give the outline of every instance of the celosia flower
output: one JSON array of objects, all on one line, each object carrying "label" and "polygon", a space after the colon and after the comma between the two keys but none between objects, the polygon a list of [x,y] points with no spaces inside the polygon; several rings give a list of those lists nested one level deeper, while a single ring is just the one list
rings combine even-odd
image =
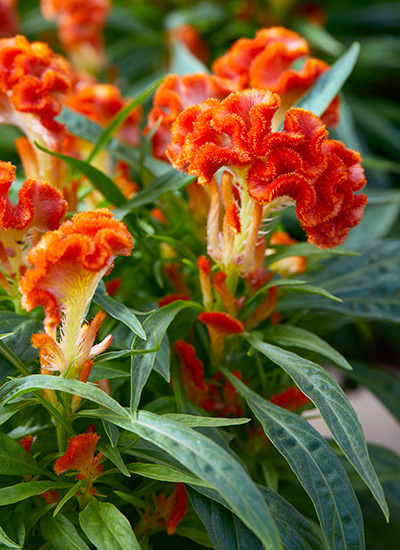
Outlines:
[{"label": "celosia flower", "polygon": [[[76,214],[71,220],[64,223],[59,230],[45,234],[37,245],[28,252],[27,259],[34,267],[26,272],[20,283],[20,288],[22,295],[21,305],[28,311],[39,305],[43,306],[46,314],[44,323],[46,334],[35,335],[34,344],[41,349],[41,357],[46,370],[57,370],[73,378],[78,374],[86,361],[91,359],[107,348],[111,341],[111,337],[106,338],[101,344],[92,347],[104,315],[99,313],[90,324],[81,326],[88,306],[101,278],[112,269],[114,260],[119,255],[129,256],[133,247],[132,238],[124,224],[113,218],[112,213],[105,208]],[[57,326],[61,322],[61,340],[57,342]]]},{"label": "celosia flower", "polygon": [[230,336],[240,334],[244,331],[244,325],[239,321],[228,314],[223,312],[207,311],[209,312],[203,312],[198,315],[198,320],[207,326],[208,331],[211,342],[211,346],[217,362],[220,360],[223,352],[225,339]]},{"label": "celosia flower", "polygon": [[295,411],[299,409],[309,403],[310,403],[310,399],[297,387],[293,386],[279,394],[275,395],[269,399],[272,403],[285,409],[291,411]]},{"label": "celosia flower", "polygon": [[189,300],[188,296],[184,294],[175,293],[177,294],[170,293],[158,301],[158,304],[160,308],[164,306],[168,305],[176,301],[182,300],[187,301]]},{"label": "celosia flower", "polygon": [[[269,270],[279,273],[282,277],[286,278],[292,275],[299,274],[305,272],[307,267],[307,259],[303,256],[297,255],[284,258],[275,262],[269,266]],[[282,231],[275,231],[271,236],[269,243],[271,245],[283,245],[290,246],[295,244],[299,241],[290,237],[289,233]],[[266,252],[268,253],[273,253],[273,249]]]},{"label": "celosia flower", "polygon": [[174,534],[180,522],[181,522],[187,511],[188,503],[187,495],[185,487],[183,483],[176,483],[174,491],[168,500],[168,507],[167,530],[168,535]]},{"label": "celosia flower", "polygon": [[40,495],[45,500],[46,504],[56,504],[58,503],[60,498],[57,490],[48,490],[50,491],[46,491]]},{"label": "celosia flower", "polygon": [[10,163],[0,161],[0,260],[4,274],[0,272],[0,280],[5,290],[11,295],[16,295],[18,280],[27,267],[25,262],[27,250],[38,238],[41,233],[58,228],[61,220],[67,209],[67,204],[63,199],[59,191],[46,182],[33,179],[26,179],[18,193],[19,201],[16,205],[11,202],[8,195],[12,183],[15,178],[15,167]]},{"label": "celosia flower", "polygon": [[104,67],[105,62],[103,30],[111,7],[109,0],[41,0],[41,10],[44,17],[50,20],[57,20],[60,41],[76,67],[93,72],[98,72]]},{"label": "celosia flower", "polygon": [[[307,57],[304,61],[301,68],[295,68],[294,64],[299,60],[309,55],[309,46],[305,39],[295,32],[282,27],[263,28],[256,32],[255,39],[242,38],[235,42],[225,54],[215,60],[212,67],[213,71],[217,76],[234,81],[240,90],[247,88],[266,89],[281,95],[283,110],[289,109],[312,85],[318,77],[329,69],[329,65],[323,61],[315,58]],[[334,127],[339,121],[339,98],[336,97],[322,117],[325,124]]]},{"label": "celosia flower", "polygon": [[92,482],[101,474],[103,467],[99,462],[103,456],[100,452],[95,457],[95,449],[100,437],[96,433],[90,432],[77,435],[69,439],[66,452],[54,463],[54,470],[58,476],[70,470],[78,471],[77,479],[86,479]]},{"label": "celosia flower", "polygon": [[[343,242],[351,228],[357,225],[361,219],[367,199],[365,195],[352,193],[363,188],[366,183],[359,153],[348,149],[341,142],[327,139],[327,132],[321,120],[310,112],[295,107],[286,114],[283,130],[279,132],[273,131],[274,116],[279,107],[279,96],[268,91],[249,90],[232,94],[223,101],[209,100],[198,106],[186,109],[178,118],[171,129],[173,138],[167,152],[174,166],[196,176],[201,184],[209,184],[212,193],[208,228],[208,253],[219,263],[238,265],[243,274],[249,273],[254,263],[254,251],[260,236],[261,223],[272,211],[296,203],[296,214],[308,236],[308,240],[321,248],[330,248]],[[215,174],[222,166],[233,175],[233,183],[240,195],[240,200],[236,202],[240,212],[240,233],[235,238],[229,260],[224,256],[224,235],[218,232],[220,191],[214,179]]]},{"label": "celosia flower", "polygon": [[10,37],[16,34],[18,30],[18,19],[16,11],[16,0],[0,0],[0,38]]},{"label": "celosia flower", "polygon": [[34,440],[34,438],[32,435],[28,435],[26,436],[25,436],[19,441],[20,445],[24,448],[26,452],[30,453],[31,448]]},{"label": "celosia flower", "polygon": [[[25,37],[17,36],[13,38],[0,40],[0,124],[9,124],[19,127],[32,144],[35,141],[54,151],[59,150],[62,142],[64,127],[54,119],[61,111],[62,99],[69,90],[71,85],[69,64],[61,56],[55,55],[48,45],[40,42],[29,43]],[[37,150],[36,154],[39,172],[34,174],[26,172],[30,176],[42,177],[56,183],[52,177],[52,163],[47,154]],[[32,159],[28,158],[27,165],[32,165]]]},{"label": "celosia flower", "polygon": [[195,348],[190,344],[181,339],[174,343],[175,348],[180,358],[182,366],[182,378],[188,398],[195,400],[191,398],[197,396],[199,390],[202,392],[207,392],[208,387],[204,380],[204,367],[202,362],[197,358]]},{"label": "celosia flower", "polygon": [[145,511],[135,529],[136,534],[148,533],[151,530],[166,526],[168,534],[174,534],[179,524],[187,512],[188,503],[186,490],[184,484],[180,483],[176,483],[173,493],[168,497],[162,492],[158,496],[152,495],[147,498],[147,506]]}]

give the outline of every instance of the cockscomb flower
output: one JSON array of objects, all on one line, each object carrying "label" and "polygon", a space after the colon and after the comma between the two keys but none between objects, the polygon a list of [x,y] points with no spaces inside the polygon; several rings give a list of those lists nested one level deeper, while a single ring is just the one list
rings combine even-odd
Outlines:
[{"label": "cockscomb flower", "polygon": [[[208,230],[208,252],[216,262],[225,266],[236,265],[242,274],[248,274],[254,266],[254,252],[262,236],[260,232],[262,223],[274,211],[292,204],[296,205],[296,215],[307,233],[309,241],[320,248],[330,248],[341,244],[347,236],[349,229],[357,225],[361,219],[367,199],[363,194],[355,195],[366,183],[359,153],[346,148],[342,142],[327,139],[327,131],[322,121],[311,112],[296,108],[287,112],[282,131],[275,131],[275,116],[280,104],[279,96],[268,91],[246,90],[232,94],[222,101],[209,100],[195,107],[189,107],[178,118],[172,128],[172,140],[167,152],[174,166],[198,177],[199,184],[209,184],[211,196]],[[219,226],[222,192],[214,177],[221,167],[232,174],[231,184],[237,192],[233,197],[234,217],[225,204],[225,218],[229,215],[228,223],[237,234],[221,232]],[[232,221],[238,218],[241,224]],[[226,257],[226,246],[230,253]]]},{"label": "cockscomb flower", "polygon": [[[22,297],[21,304],[28,312],[37,306],[43,306],[45,310],[45,318],[44,325],[46,334],[34,335],[34,344],[41,349],[41,357],[46,370],[58,370],[63,374],[75,378],[80,372],[86,360],[90,360],[108,347],[111,341],[110,337],[97,346],[92,346],[104,315],[99,313],[89,325],[82,325],[87,308],[101,278],[112,269],[115,258],[120,255],[129,256],[133,247],[132,237],[123,223],[113,218],[113,214],[105,208],[76,214],[71,220],[63,223],[59,230],[46,233],[37,245],[28,252],[27,259],[34,267],[26,272],[20,283]],[[60,331],[61,339],[57,342],[57,327],[61,321]]]},{"label": "cockscomb flower", "polygon": [[[269,270],[279,273],[282,277],[286,278],[296,274],[299,274],[305,272],[307,267],[307,258],[301,255],[297,255],[284,258],[275,262],[269,266]],[[295,239],[293,239],[286,231],[276,231],[270,236],[269,245],[280,245],[291,246],[299,242]],[[273,253],[273,249],[269,249],[266,254]]]},{"label": "cockscomb flower", "polygon": [[212,350],[217,363],[221,359],[224,349],[225,339],[230,336],[240,334],[244,331],[244,325],[239,321],[228,314],[223,312],[211,311],[200,313],[197,318],[202,323],[206,325],[210,337]]},{"label": "cockscomb flower", "polygon": [[[29,43],[25,37],[17,36],[13,38],[0,40],[0,124],[9,124],[19,127],[32,145],[34,141],[54,151],[60,150],[64,131],[64,127],[54,119],[61,112],[62,100],[71,87],[70,70],[67,61],[60,56],[54,54],[47,44],[36,42]],[[26,172],[27,175],[49,179],[52,183],[57,184],[52,180],[53,170],[52,161],[46,153],[36,150],[29,155],[36,157],[27,159],[26,166],[32,166],[37,162],[38,172],[34,174]]]},{"label": "cockscomb flower", "polygon": [[136,526],[135,531],[137,535],[162,527],[166,528],[169,535],[174,534],[178,526],[187,512],[188,502],[186,490],[183,483],[176,483],[174,490],[171,495],[167,497],[165,493],[161,493],[157,496],[153,494],[148,497],[146,510],[142,516],[140,521]]},{"label": "cockscomb flower", "polygon": [[54,464],[54,470],[57,475],[61,475],[69,470],[77,471],[77,479],[86,479],[92,482],[101,474],[103,467],[100,463],[101,458],[103,457],[102,453],[98,453],[95,457],[95,452],[96,446],[100,437],[95,433],[91,432],[87,432],[70,438],[68,442],[67,450]]},{"label": "cockscomb flower", "polygon": [[[309,47],[307,41],[294,31],[281,27],[263,28],[256,32],[254,39],[242,38],[236,41],[225,54],[215,60],[212,67],[213,73],[222,78],[231,80],[237,84],[239,91],[248,88],[267,89],[280,95],[282,102],[282,113],[295,103],[312,85],[318,77],[329,69],[329,65],[322,60],[310,57],[303,58],[309,55]],[[325,124],[332,127],[338,124],[340,100],[337,96],[328,107],[322,118]],[[302,65],[299,69],[295,64],[302,60]]]},{"label": "cockscomb flower", "polygon": [[275,395],[269,399],[272,403],[285,409],[291,411],[295,411],[310,403],[310,399],[297,387],[293,386],[279,394]]},{"label": "cockscomb flower", "polygon": [[19,202],[13,205],[9,197],[9,190],[15,177],[16,169],[11,163],[0,161],[0,262],[2,270],[0,274],[0,280],[5,291],[12,296],[18,296],[17,286],[20,277],[26,269],[26,256],[28,248],[37,241],[41,233],[58,228],[61,220],[67,209],[67,204],[63,199],[60,192],[47,182],[28,178],[23,184],[18,194]]},{"label": "cockscomb flower", "polygon": [[109,0],[41,0],[41,10],[44,17],[49,20],[57,20],[60,43],[69,55],[73,63],[77,68],[97,73],[104,67],[106,60],[104,52],[104,43],[103,30],[109,13],[111,9],[111,4]]},{"label": "cockscomb flower", "polygon": [[181,112],[187,107],[195,105],[210,98],[214,98],[223,99],[231,92],[237,89],[235,85],[223,79],[204,73],[188,75],[180,76],[171,74],[166,77],[154,95],[153,106],[149,113],[145,133],[150,132],[158,123],[159,125],[152,137],[152,152],[155,158],[166,161],[170,160],[166,157],[166,149],[171,140],[171,126]]},{"label": "cockscomb flower", "polygon": [[31,448],[34,440],[34,438],[32,435],[28,435],[26,436],[25,436],[19,441],[20,445],[24,448],[26,452],[30,453]]}]

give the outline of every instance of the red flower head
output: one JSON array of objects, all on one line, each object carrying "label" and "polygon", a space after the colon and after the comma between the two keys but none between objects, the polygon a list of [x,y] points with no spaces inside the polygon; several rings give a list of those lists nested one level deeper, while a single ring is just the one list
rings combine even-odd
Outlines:
[{"label": "red flower head", "polygon": [[211,345],[217,361],[220,359],[223,352],[224,342],[228,336],[240,334],[244,331],[244,325],[239,321],[230,316],[229,314],[222,312],[208,311],[210,312],[203,312],[198,315],[198,320],[207,326],[208,331],[211,341]]},{"label": "red flower head", "polygon": [[[309,47],[305,39],[293,31],[280,27],[273,27],[258,30],[254,39],[242,38],[235,42],[226,54],[216,59],[213,65],[213,71],[217,76],[234,81],[240,90],[247,88],[267,89],[280,95],[285,110],[295,103],[312,85],[321,74],[329,69],[329,65],[321,60],[309,57],[306,58],[301,68],[297,69],[293,66],[295,62],[309,54]],[[337,96],[322,117],[325,123],[330,126],[335,126],[339,121],[339,100]]]},{"label": "red flower head", "polygon": [[52,20],[57,19],[58,25],[60,42],[71,58],[76,67],[93,72],[98,72],[105,65],[105,56],[103,50],[103,31],[111,6],[109,0],[41,0],[41,8],[43,16],[47,19]]},{"label": "red flower head", "polygon": [[204,73],[181,76],[170,74],[165,79],[158,89],[153,100],[153,107],[149,113],[145,133],[149,133],[158,122],[159,126],[152,137],[153,150],[152,148],[153,155],[158,159],[168,161],[165,152],[171,140],[171,126],[181,112],[187,107],[198,104],[207,99],[212,98],[217,98],[221,99],[227,96],[230,92],[235,90],[236,86],[232,85],[224,80],[208,74]]},{"label": "red flower head", "polygon": [[187,511],[188,503],[187,495],[185,487],[183,483],[176,483],[174,491],[168,500],[168,507],[167,530],[167,534],[174,534],[180,522],[181,522]]},{"label": "red flower head", "polygon": [[300,389],[295,386],[293,386],[279,394],[276,395],[270,398],[270,401],[274,404],[283,408],[290,411],[296,411],[310,402],[309,398],[305,395],[303,393]]},{"label": "red flower head", "polygon": [[16,0],[0,0],[0,38],[4,38],[13,36],[17,33],[19,25],[16,10]]},{"label": "red flower head", "polygon": [[73,470],[78,472],[77,479],[89,479],[93,481],[101,474],[103,467],[99,462],[103,456],[100,452],[95,457],[95,448],[100,437],[96,433],[91,432],[78,435],[70,438],[68,442],[68,446],[66,452],[54,463],[54,470],[58,476],[69,470]]},{"label": "red flower head", "polygon": [[25,259],[28,247],[37,239],[40,233],[58,228],[59,224],[67,209],[67,204],[63,199],[59,191],[46,182],[33,179],[27,179],[22,186],[18,193],[19,201],[16,205],[11,202],[8,195],[12,183],[15,178],[15,167],[10,163],[0,161],[0,260],[4,272],[9,279],[1,273],[0,279],[6,291],[12,294],[18,290],[12,287],[17,283],[20,276],[26,269]]},{"label": "red flower head", "polygon": [[194,401],[193,397],[200,392],[205,392],[208,388],[204,380],[204,367],[202,362],[197,358],[195,348],[190,344],[181,339],[175,342],[174,344],[180,358],[182,366],[182,378],[184,382],[186,391],[189,397]]},{"label": "red flower head", "polygon": [[31,435],[27,435],[22,438],[19,443],[26,451],[26,452],[30,453],[30,452],[34,439],[35,438]]},{"label": "red flower head", "polygon": [[157,496],[153,494],[146,499],[148,505],[140,521],[134,531],[138,534],[146,533],[153,529],[167,528],[167,534],[174,534],[179,524],[187,512],[188,503],[186,490],[183,483],[176,483],[174,490],[171,495],[167,497],[163,492]]},{"label": "red flower head", "polygon": [[[20,283],[20,289],[23,296],[21,302],[24,308],[29,311],[40,305],[45,308],[45,323],[46,335],[36,335],[35,344],[42,349],[46,348],[52,365],[52,370],[59,370],[63,373],[73,365],[72,375],[79,373],[85,361],[94,357],[108,346],[112,340],[110,336],[101,344],[91,348],[105,314],[98,314],[90,325],[81,326],[87,308],[101,278],[112,269],[114,260],[119,255],[129,256],[133,247],[132,238],[124,224],[113,218],[113,214],[105,208],[76,214],[71,220],[64,223],[59,230],[47,233],[36,246],[29,251],[26,260],[35,266],[26,272]],[[57,343],[57,326],[62,320],[61,341]]]},{"label": "red flower head", "polygon": [[[366,183],[359,153],[348,149],[340,142],[327,139],[327,132],[321,120],[310,112],[300,109],[291,109],[286,115],[283,130],[279,132],[271,131],[275,115],[279,107],[279,96],[268,91],[248,90],[232,94],[222,102],[211,100],[199,106],[185,110],[178,118],[172,128],[173,141],[167,151],[175,166],[197,176],[201,184],[212,183],[215,173],[223,166],[232,173],[240,195],[241,217],[241,232],[235,239],[233,250],[233,263],[242,264],[242,270],[247,273],[251,266],[247,261],[249,253],[254,250],[262,220],[273,210],[296,202],[296,214],[307,234],[309,241],[321,248],[330,248],[342,243],[346,237],[349,229],[357,225],[361,219],[367,196],[352,194],[363,188]],[[216,261],[221,261],[223,251],[216,250],[215,246],[210,248]],[[216,183],[211,184],[216,188],[215,194],[219,193]],[[250,197],[254,202],[249,206]]]},{"label": "red flower head", "polygon": [[157,302],[160,308],[167,305],[179,300],[188,301],[189,299],[187,295],[183,294],[175,293],[177,294],[170,293],[172,294],[168,294]]}]

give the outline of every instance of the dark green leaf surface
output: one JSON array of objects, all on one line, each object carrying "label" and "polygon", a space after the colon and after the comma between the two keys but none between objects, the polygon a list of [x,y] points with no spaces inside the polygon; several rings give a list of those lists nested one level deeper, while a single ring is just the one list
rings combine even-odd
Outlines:
[{"label": "dark green leaf surface", "polygon": [[329,549],[334,550],[361,550],[365,549],[362,517],[360,507],[345,471],[326,441],[306,420],[295,414],[276,406],[257,395],[230,373],[224,369],[225,374],[238,391],[247,401],[249,406],[261,423],[268,438],[286,459],[313,502],[316,511]]},{"label": "dark green leaf surface", "polygon": [[79,535],[75,527],[69,519],[62,515],[59,515],[54,518],[48,515],[41,519],[41,529],[44,536],[56,550],[89,550],[89,548]]},{"label": "dark green leaf surface", "polygon": [[261,341],[253,337],[249,337],[248,341],[256,349],[287,372],[304,394],[308,396],[318,409],[335,440],[354,467],[370,489],[387,518],[389,513],[382,487],[370,461],[364,434],[356,413],[345,394],[336,381],[334,377],[323,368],[316,364],[293,353]]},{"label": "dark green leaf surface", "polygon": [[0,525],[0,545],[4,545],[8,548],[16,549],[17,548],[21,548],[21,545],[20,545],[12,540],[8,536],[2,528]]},{"label": "dark green leaf surface", "polygon": [[146,339],[146,335],[141,324],[134,313],[129,310],[124,304],[118,302],[109,296],[106,292],[104,283],[101,280],[96,290],[93,300],[96,304],[102,308],[113,317],[123,323],[142,339]]},{"label": "dark green leaf surface", "polygon": [[5,434],[0,433],[0,475],[45,475],[48,477],[53,477],[52,473],[47,471],[44,467],[40,466],[36,461],[18,442],[13,440]]},{"label": "dark green leaf surface", "polygon": [[128,520],[113,504],[92,499],[79,515],[79,522],[84,532],[90,541],[95,545],[98,550],[142,550]]},{"label": "dark green leaf surface", "polygon": [[207,483],[191,476],[180,472],[170,467],[156,464],[151,464],[136,462],[136,463],[129,465],[129,471],[135,474],[151,479],[172,483],[183,483],[207,487],[211,486]]},{"label": "dark green leaf surface", "polygon": [[34,496],[39,495],[47,491],[57,489],[65,488],[70,486],[70,484],[60,482],[40,481],[33,481],[16,484],[12,486],[6,487],[0,489],[0,506],[4,506],[16,503]]},{"label": "dark green leaf surface", "polygon": [[[146,342],[137,337],[133,340],[132,350],[142,350],[155,348],[156,343],[160,345],[164,337],[166,331],[170,324],[178,313],[185,308],[200,308],[198,303],[179,300],[161,308],[147,317],[143,324],[143,328],[147,336]],[[132,357],[131,368],[131,411],[134,412],[139,404],[141,394],[149,376],[154,364],[156,353],[152,353]]]}]

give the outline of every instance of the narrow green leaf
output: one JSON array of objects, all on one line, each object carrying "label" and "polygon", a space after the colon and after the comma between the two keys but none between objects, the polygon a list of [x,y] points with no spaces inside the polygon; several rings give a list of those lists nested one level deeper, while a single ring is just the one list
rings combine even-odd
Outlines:
[{"label": "narrow green leaf", "polygon": [[78,480],[69,490],[62,498],[58,503],[53,513],[53,517],[56,517],[64,505],[64,504],[70,500],[75,496],[79,489],[83,484],[85,480]]},{"label": "narrow green leaf", "polygon": [[305,284],[303,285],[289,286],[285,287],[285,292],[303,292],[305,293],[319,295],[329,299],[341,303],[342,299],[334,295],[327,290],[322,287],[317,286],[313,285]]},{"label": "narrow green leaf", "polygon": [[21,548],[21,545],[11,540],[2,528],[0,525],[0,544],[5,546],[8,548],[13,548],[13,549],[17,548]]},{"label": "narrow green leaf", "polygon": [[[143,328],[147,336],[147,340],[144,341],[136,336],[132,344],[132,350],[142,350],[154,348],[156,344],[160,345],[164,337],[166,331],[170,324],[179,312],[186,308],[200,308],[199,304],[192,302],[179,300],[161,308],[147,317],[143,324]],[[143,388],[145,385],[155,362],[156,353],[143,355],[133,356],[131,363],[131,411],[134,412],[138,406]]]},{"label": "narrow green leaf", "polygon": [[35,459],[16,441],[7,436],[6,434],[0,433],[0,475],[44,475],[48,477],[54,477],[52,473],[48,471],[37,463]]},{"label": "narrow green leaf", "polygon": [[108,420],[123,428],[136,434],[160,448],[184,466],[197,477],[213,486],[228,504],[232,510],[263,543],[267,550],[281,550],[282,548],[277,530],[267,506],[261,494],[247,473],[237,461],[226,451],[209,438],[181,424],[146,411],[137,411],[135,417],[128,418],[116,415],[112,413],[107,415]]},{"label": "narrow green leaf", "polygon": [[3,385],[0,389],[0,402],[6,403],[10,400],[18,396],[36,389],[50,389],[63,391],[72,394],[79,395],[80,397],[88,399],[123,416],[129,416],[128,412],[116,401],[99,388],[89,383],[84,383],[77,380],[67,379],[62,377],[37,375],[31,375],[24,378],[11,380]]},{"label": "narrow green leaf", "polygon": [[356,413],[345,394],[332,375],[320,366],[293,353],[259,340],[251,335],[247,340],[253,347],[287,372],[298,386],[311,400],[319,410],[333,437],[356,470],[370,489],[387,519],[389,514],[388,508],[381,485],[370,460],[363,430]]},{"label": "narrow green leaf", "polygon": [[344,468],[323,437],[302,417],[276,406],[260,397],[241,382],[224,368],[224,373],[237,390],[247,401],[249,406],[263,426],[266,435],[288,462],[291,468],[310,497],[313,503],[325,537],[330,550],[365,550],[361,510]]},{"label": "narrow green leaf", "polygon": [[284,287],[293,286],[303,285],[308,282],[304,280],[292,279],[274,279],[264,285],[256,292],[250,297],[246,301],[246,306],[251,303],[261,295],[265,293],[265,291],[274,286],[280,287]]},{"label": "narrow green leaf", "polygon": [[319,77],[311,88],[300,100],[296,106],[311,111],[319,117],[323,114],[333,99],[338,93],[351,73],[357,61],[360,50],[360,46],[358,42],[354,42],[346,52],[332,64],[331,68]]},{"label": "narrow green leaf", "polygon": [[180,75],[200,73],[209,73],[208,69],[198,58],[193,55],[183,42],[177,40],[173,40],[172,45],[170,72]]},{"label": "narrow green leaf", "polygon": [[16,503],[29,498],[43,493],[50,490],[58,489],[70,487],[68,483],[44,481],[34,481],[30,482],[26,482],[17,484],[12,486],[6,487],[0,489],[0,506],[4,506]]},{"label": "narrow green leaf", "polygon": [[[98,445],[98,450],[103,453],[105,457],[109,459],[120,471],[124,475],[131,478],[129,471],[124,463],[120,453],[118,449],[114,446],[108,445]],[[116,426],[112,425],[114,428]]]},{"label": "narrow green leaf", "polygon": [[248,418],[227,418],[209,417],[190,414],[182,414],[168,413],[162,415],[162,417],[176,421],[185,425],[189,427],[220,427],[236,425],[241,425],[246,423],[251,420]]},{"label": "narrow green leaf", "polygon": [[113,504],[99,501],[92,499],[79,515],[79,522],[84,532],[90,541],[95,545],[98,550],[142,550],[128,520]]},{"label": "narrow green leaf", "polygon": [[130,311],[125,305],[116,301],[107,294],[104,283],[101,281],[98,286],[94,295],[93,300],[96,304],[102,308],[114,318],[125,324],[133,332],[141,338],[145,340],[146,339],[146,335],[141,324],[135,314]]},{"label": "narrow green leaf", "polygon": [[172,468],[165,466],[154,464],[141,463],[137,462],[128,466],[130,472],[141,476],[159,481],[179,483],[184,483],[194,485],[199,485],[205,487],[211,487],[210,484],[186,474],[179,472]]},{"label": "narrow green leaf", "polygon": [[325,341],[316,335],[308,331],[301,328],[288,325],[276,325],[268,328],[263,334],[267,340],[284,347],[294,347],[309,350],[317,353],[331,360],[336,365],[346,370],[352,370],[352,367],[344,357]]},{"label": "narrow green leaf", "polygon": [[134,198],[124,204],[114,211],[117,218],[122,219],[127,214],[134,211],[138,208],[145,205],[153,203],[161,196],[165,193],[176,191],[194,181],[195,177],[182,174],[175,170],[171,169],[164,174],[155,179],[147,186],[136,194]]},{"label": "narrow green leaf", "polygon": [[59,515],[54,518],[48,515],[43,517],[40,524],[43,535],[51,544],[56,550],[89,550],[89,548],[81,538],[72,522],[63,515]]},{"label": "narrow green leaf", "polygon": [[160,85],[164,78],[162,77],[157,79],[148,86],[133,98],[132,101],[118,112],[104,129],[95,146],[88,157],[87,162],[90,163],[93,159],[101,150],[105,148],[112,138],[112,137],[125,121],[133,110],[144,102],[156,89]]},{"label": "narrow green leaf", "polygon": [[87,162],[64,154],[54,152],[47,149],[36,142],[35,143],[36,147],[43,151],[64,161],[72,167],[77,170],[90,180],[96,189],[111,203],[117,206],[123,205],[126,201],[125,197],[112,180],[105,174]]},{"label": "narrow green leaf", "polygon": [[332,249],[319,249],[307,242],[299,243],[290,246],[278,245],[274,245],[275,253],[266,257],[265,261],[265,265],[268,266],[277,261],[284,258],[297,255],[308,257],[320,256],[322,257],[337,256],[358,256],[359,253],[350,251],[340,246]]}]

